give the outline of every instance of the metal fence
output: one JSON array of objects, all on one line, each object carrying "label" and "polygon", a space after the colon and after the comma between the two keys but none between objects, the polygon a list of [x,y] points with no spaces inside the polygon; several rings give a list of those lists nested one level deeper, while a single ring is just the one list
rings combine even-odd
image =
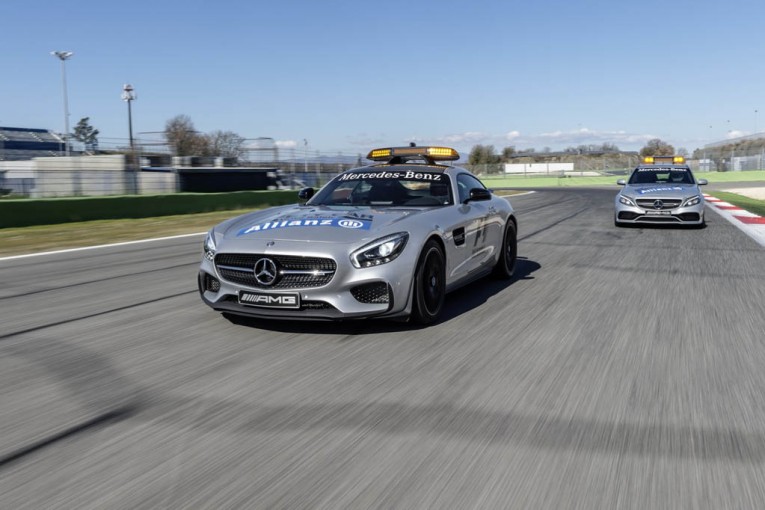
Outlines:
[{"label": "metal fence", "polygon": [[740,143],[733,145],[713,146],[698,150],[694,154],[700,157],[697,163],[699,171],[716,171],[721,172],[761,170],[765,169],[765,145],[746,143]]},{"label": "metal fence", "polygon": [[[140,158],[141,170],[125,155],[106,156],[57,157],[39,158],[29,161],[0,161],[0,196],[33,197],[172,193],[180,190],[178,174],[181,170],[173,166],[148,166],[155,163],[145,156]],[[270,188],[295,189],[306,187],[319,187],[343,171],[369,163],[356,155],[310,156],[306,154],[293,157],[295,151],[282,151],[274,158],[260,158],[253,166],[274,169],[275,178]],[[694,171],[744,171],[765,169],[765,147],[722,146],[695,151],[696,159],[689,159],[688,163]],[[636,155],[620,154],[595,156],[575,155],[547,159],[551,163],[573,163],[574,171],[565,175],[626,175],[640,162]],[[507,176],[503,163],[473,165],[457,162],[482,178],[495,178]],[[516,159],[512,162],[546,162],[543,154],[531,158]],[[209,167],[212,172],[239,168],[216,166]],[[548,173],[552,177],[563,176],[561,171]],[[199,160],[206,167],[212,162]],[[539,173],[529,173],[529,177],[539,176]]]}]

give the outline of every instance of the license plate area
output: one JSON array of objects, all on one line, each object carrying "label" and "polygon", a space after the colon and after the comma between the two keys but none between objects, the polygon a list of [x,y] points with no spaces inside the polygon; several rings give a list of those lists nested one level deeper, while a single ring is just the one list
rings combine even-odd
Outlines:
[{"label": "license plate area", "polygon": [[251,291],[239,291],[238,300],[241,305],[265,308],[284,309],[300,309],[300,295],[297,293],[274,293]]},{"label": "license plate area", "polygon": [[671,211],[654,211],[648,210],[650,211],[646,211],[647,216],[648,215],[663,216],[671,215]]}]

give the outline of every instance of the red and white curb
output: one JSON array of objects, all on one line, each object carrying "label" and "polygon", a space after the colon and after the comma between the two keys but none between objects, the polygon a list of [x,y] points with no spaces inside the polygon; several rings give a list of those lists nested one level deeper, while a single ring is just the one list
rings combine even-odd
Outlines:
[{"label": "red and white curb", "polygon": [[707,205],[711,206],[710,208],[734,225],[762,246],[765,247],[765,218],[707,194],[703,194]]}]

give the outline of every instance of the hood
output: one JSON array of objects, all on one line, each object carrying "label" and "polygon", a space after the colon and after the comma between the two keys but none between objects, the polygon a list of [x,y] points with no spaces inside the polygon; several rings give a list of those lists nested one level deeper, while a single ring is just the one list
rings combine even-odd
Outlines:
[{"label": "hood", "polygon": [[622,193],[637,198],[683,198],[699,194],[698,186],[693,184],[659,183],[657,184],[636,184],[624,186]]},{"label": "hood", "polygon": [[397,223],[421,213],[425,210],[403,209],[381,209],[292,205],[273,208],[244,215],[237,218],[228,223],[223,234],[225,239],[234,241],[259,240],[267,239],[271,240],[294,241],[308,240],[312,242],[341,243],[348,243],[368,238],[373,239],[385,233]]}]

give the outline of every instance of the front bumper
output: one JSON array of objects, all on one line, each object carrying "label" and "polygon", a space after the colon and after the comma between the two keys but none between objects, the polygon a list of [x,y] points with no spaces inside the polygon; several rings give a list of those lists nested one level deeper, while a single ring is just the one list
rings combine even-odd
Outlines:
[{"label": "front bumper", "polygon": [[[198,274],[198,287],[202,301],[217,311],[239,315],[269,319],[306,320],[335,320],[374,317],[403,317],[409,315],[411,308],[409,301],[413,271],[416,264],[417,249],[406,250],[394,261],[383,265],[360,269],[353,267],[344,251],[336,252],[313,253],[309,255],[332,258],[336,263],[335,273],[328,283],[317,287],[280,289],[249,286],[227,280],[213,261],[203,258]],[[279,255],[304,256],[305,244],[295,244],[291,249],[283,244]],[[278,301],[295,301],[295,307],[281,307]]]},{"label": "front bumper", "polygon": [[687,225],[700,225],[704,223],[704,201],[698,204],[693,206],[661,210],[657,211],[623,204],[616,200],[614,221],[619,224],[664,224]]}]

